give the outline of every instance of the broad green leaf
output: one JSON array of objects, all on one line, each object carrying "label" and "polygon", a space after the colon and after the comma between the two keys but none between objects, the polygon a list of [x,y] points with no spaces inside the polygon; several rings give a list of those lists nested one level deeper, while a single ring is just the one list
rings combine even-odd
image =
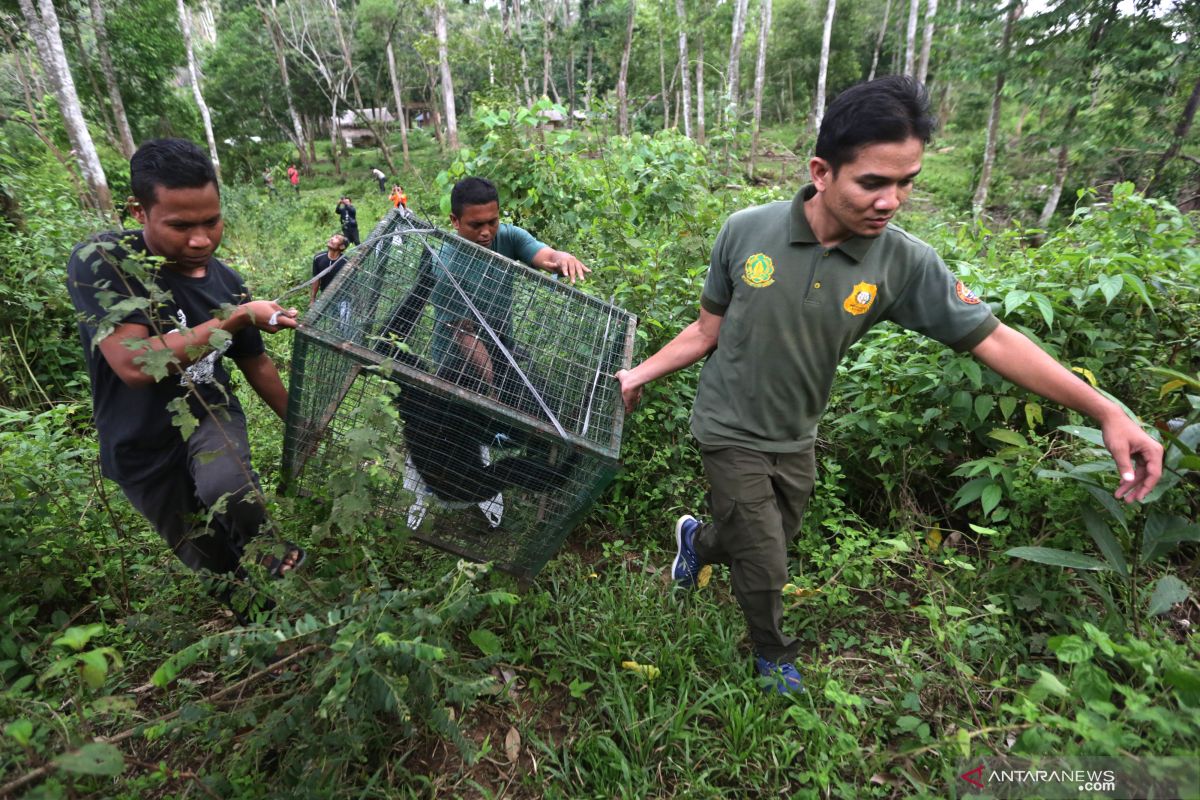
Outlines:
[{"label": "broad green leaf", "polygon": [[1070,425],[1059,426],[1059,430],[1082,439],[1092,444],[1103,447],[1104,445],[1102,432],[1098,429],[1089,427]]},{"label": "broad green leaf", "polygon": [[1119,294],[1124,284],[1123,278],[1119,275],[1106,275],[1099,278],[1097,283],[1101,292],[1105,298],[1106,304],[1110,304]]},{"label": "broad green leaf", "polygon": [[1176,576],[1167,574],[1157,580],[1148,606],[1147,613],[1152,616],[1166,612],[1173,606],[1186,600],[1190,594],[1190,588]]},{"label": "broad green leaf", "polygon": [[1047,297],[1039,293],[1034,293],[1033,299],[1048,328],[1053,328],[1054,313],[1052,305]]},{"label": "broad green leaf", "polygon": [[979,363],[973,358],[964,358],[959,360],[959,364],[964,374],[969,380],[973,388],[977,390],[982,388],[982,369]]},{"label": "broad green leaf", "polygon": [[1006,429],[994,429],[989,434],[990,437],[997,440],[1014,446],[1023,447],[1028,443],[1025,437],[1014,431]]},{"label": "broad green leaf", "polygon": [[23,747],[28,746],[31,740],[33,732],[33,726],[31,721],[27,719],[19,719],[6,724],[4,728],[4,733],[12,738]]},{"label": "broad green leaf", "polygon": [[106,776],[117,776],[125,769],[124,759],[120,750],[112,744],[100,742],[91,742],[74,751],[62,754],[54,758],[53,762],[56,767],[67,772],[78,774]]},{"label": "broad green leaf", "polygon": [[1075,634],[1051,637],[1047,641],[1047,647],[1053,652],[1059,660],[1069,664],[1080,664],[1091,660],[1094,654],[1094,645]]},{"label": "broad green leaf", "polygon": [[1105,520],[1098,515],[1096,511],[1089,506],[1084,506],[1081,511],[1084,522],[1089,534],[1101,552],[1120,577],[1127,578],[1129,574],[1123,549],[1117,541]]},{"label": "broad green leaf", "polygon": [[476,629],[470,633],[468,637],[473,644],[486,656],[490,656],[498,654],[502,648],[500,639],[493,632],[483,629]]},{"label": "broad green leaf", "polygon": [[1006,294],[1004,301],[1004,307],[1005,315],[1011,315],[1013,311],[1021,307],[1030,298],[1030,292],[1023,290],[1012,290]]},{"label": "broad green leaf", "polygon": [[1074,552],[1051,548],[1032,546],[1010,548],[1005,554],[1009,556],[1044,564],[1066,568],[1099,571],[1109,571],[1110,567],[1099,559]]},{"label": "broad green leaf", "polygon": [[1101,630],[1091,623],[1085,622],[1083,625],[1084,630],[1087,634],[1089,639],[1098,646],[1101,651],[1106,655],[1112,657],[1115,653],[1114,644],[1110,636],[1105,632]]},{"label": "broad green leaf", "polygon": [[1025,415],[1028,428],[1032,429],[1043,423],[1043,414],[1041,405],[1034,402],[1027,402],[1025,405]]},{"label": "broad green leaf", "polygon": [[1014,412],[1017,404],[1016,398],[1009,396],[1004,396],[999,399],[998,403],[1001,413],[1005,420],[1008,420]]},{"label": "broad green leaf", "polygon": [[1142,560],[1146,563],[1151,563],[1170,551],[1179,543],[1187,541],[1200,543],[1200,523],[1193,523],[1185,517],[1154,512],[1148,515],[1143,529]]},{"label": "broad green leaf", "polygon": [[974,410],[977,417],[981,422],[985,421],[995,405],[995,400],[991,395],[987,394],[975,396],[974,405]]},{"label": "broad green leaf", "polygon": [[1126,285],[1130,288],[1139,296],[1143,303],[1153,311],[1154,307],[1144,282],[1140,277],[1132,273],[1123,273],[1122,276]]},{"label": "broad green leaf", "polygon": [[1003,493],[1000,485],[994,483],[984,488],[981,494],[981,505],[985,515],[990,514],[1000,502]]},{"label": "broad green leaf", "polygon": [[1045,670],[1039,670],[1039,679],[1035,682],[1031,688],[1032,693],[1036,699],[1040,700],[1049,695],[1053,695],[1059,697],[1067,697],[1069,693],[1068,689],[1057,676],[1050,672]]},{"label": "broad green leaf", "polygon": [[108,662],[102,650],[92,650],[79,654],[77,666],[82,679],[91,689],[98,689],[104,684],[108,671]]},{"label": "broad green leaf", "polygon": [[53,646],[67,647],[77,652],[81,650],[92,638],[104,632],[104,624],[94,623],[84,626],[70,627],[57,639],[53,641]]}]

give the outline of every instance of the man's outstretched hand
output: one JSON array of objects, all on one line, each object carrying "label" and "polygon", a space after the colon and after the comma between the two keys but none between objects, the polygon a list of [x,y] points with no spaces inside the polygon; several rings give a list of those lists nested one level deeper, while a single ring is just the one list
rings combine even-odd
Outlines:
[{"label": "man's outstretched hand", "polygon": [[642,387],[634,384],[630,370],[623,369],[614,374],[614,378],[620,382],[622,398],[626,413],[632,413],[637,406],[640,400],[642,392]]},{"label": "man's outstretched hand", "polygon": [[1102,424],[1103,441],[1114,459],[1120,476],[1120,483],[1114,493],[1115,497],[1130,503],[1142,500],[1152,491],[1162,474],[1163,446],[1152,438],[1133,420],[1122,413],[1116,414]]}]

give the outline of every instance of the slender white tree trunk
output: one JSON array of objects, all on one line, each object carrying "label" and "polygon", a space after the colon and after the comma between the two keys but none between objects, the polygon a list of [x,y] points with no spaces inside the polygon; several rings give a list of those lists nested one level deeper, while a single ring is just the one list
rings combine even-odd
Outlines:
[{"label": "slender white tree trunk", "polygon": [[813,122],[815,131],[819,133],[825,110],[826,87],[832,28],[836,6],[836,0],[828,0],[824,23],[817,89],[814,104]]},{"label": "slender white tree trunk", "polygon": [[881,26],[876,41],[873,53],[872,62],[868,77],[868,81],[872,81],[875,77],[882,45],[886,34],[892,0],[886,0],[885,9]]},{"label": "slender white tree trunk", "polygon": [[657,26],[659,63],[660,71],[660,91],[663,114],[663,129],[665,130],[671,127],[670,114],[670,103],[665,72],[665,56],[663,30],[664,15],[662,0],[658,1],[658,22]]},{"label": "slender white tree trunk", "polygon": [[926,82],[933,38],[935,30],[935,21],[938,5],[938,0],[927,0],[925,24],[917,74],[917,79],[922,85]]},{"label": "slender white tree trunk", "polygon": [[760,0],[760,23],[757,52],[754,87],[753,131],[752,138],[750,172],[752,177],[755,173],[755,160],[757,155],[759,143],[762,111],[762,101],[765,79],[767,43],[770,30],[772,10],[772,0]]},{"label": "slender white tree trunk", "polygon": [[697,143],[704,145],[706,131],[704,99],[704,41],[701,34],[697,40],[696,75],[696,129]]},{"label": "slender white tree trunk", "polygon": [[459,148],[455,99],[453,84],[448,54],[447,14],[445,0],[437,0],[435,11],[435,29],[438,45],[438,53],[444,110],[445,114],[448,146],[452,151]]},{"label": "slender white tree trunk", "polygon": [[736,119],[739,97],[740,67],[741,48],[743,43],[748,5],[748,0],[733,0],[733,7],[734,13],[731,30],[731,42],[729,62],[726,74],[726,101],[727,111],[722,113],[732,113]]},{"label": "slender white tree trunk", "polygon": [[675,0],[675,9],[679,27],[678,38],[679,61],[682,80],[682,112],[684,133],[689,139],[692,135],[691,120],[691,105],[688,48],[686,28],[687,24],[684,0]]},{"label": "slender white tree trunk", "polygon": [[402,89],[398,77],[396,66],[392,39],[389,36],[386,46],[386,59],[400,126],[401,133],[403,162],[406,168],[411,168],[409,150],[407,122],[402,97]]},{"label": "slender white tree trunk", "polygon": [[101,68],[105,81],[123,155],[128,159],[134,154],[136,147],[127,116],[108,45],[104,9],[101,0],[89,0],[89,4]]},{"label": "slender white tree trunk", "polygon": [[45,71],[50,81],[61,111],[68,136],[95,206],[105,212],[112,211],[111,191],[85,120],[62,42],[60,25],[52,0],[38,0],[38,8],[34,8],[32,0],[19,0],[20,7],[29,27]]},{"label": "slender white tree trunk", "polygon": [[629,124],[627,88],[628,70],[633,37],[636,9],[636,0],[630,0],[625,38],[617,84],[618,118],[618,134],[624,136],[628,136],[630,131]]},{"label": "slender white tree trunk", "polygon": [[186,53],[189,79],[194,99],[199,110],[205,131],[210,154],[218,179],[222,179],[215,138],[212,126],[210,113],[202,95],[194,51],[190,22],[184,0],[176,0],[177,10]]},{"label": "slender white tree trunk", "polygon": [[910,0],[910,6],[906,34],[904,74],[910,76],[915,76],[916,52],[915,46],[918,26],[920,0]]},{"label": "slender white tree trunk", "polygon": [[1000,60],[994,86],[991,107],[986,132],[985,149],[979,182],[972,203],[972,212],[975,217],[979,217],[986,205],[997,148],[999,122],[1002,106],[1002,94],[1006,79],[1007,62],[1009,57],[1013,29],[1022,12],[1022,6],[1019,1],[1014,3],[1007,16],[999,51]]},{"label": "slender white tree trunk", "polygon": [[269,31],[281,78],[281,82],[292,127],[293,136],[298,150],[301,167],[307,172],[310,164],[306,148],[306,136],[304,127],[292,96],[290,77],[288,72],[282,32],[279,26],[276,0],[271,0],[271,9],[270,13],[260,3],[259,8]]}]

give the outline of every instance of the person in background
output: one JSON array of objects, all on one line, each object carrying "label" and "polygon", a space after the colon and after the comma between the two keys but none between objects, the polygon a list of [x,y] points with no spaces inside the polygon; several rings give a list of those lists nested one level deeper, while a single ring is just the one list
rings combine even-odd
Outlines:
[{"label": "person in background", "polygon": [[372,174],[378,183],[380,194],[388,194],[385,186],[386,182],[386,174],[377,168],[372,168]]},{"label": "person in background", "polygon": [[800,640],[783,631],[782,589],[789,577],[788,547],[800,529],[803,512],[814,484],[817,423],[827,404],[837,365],[852,345],[877,323],[890,321],[974,356],[1009,381],[1097,420],[1121,478],[1115,496],[1131,503],[1146,498],[1161,476],[1163,448],[1138,423],[1020,333],[1000,322],[929,246],[894,225],[891,220],[910,193],[934,125],[925,88],[910,77],[892,76],[853,86],[834,99],[824,117],[809,166],[812,181],[791,199],[739,211],[730,217],[716,238],[700,302],[699,318],[643,363],[616,374],[627,410],[635,409],[645,384],[704,359],[690,422],[710,485],[710,522],[685,514],[676,522],[672,576],[678,587],[695,589],[703,564],[728,564],[733,592],[748,625],[756,669],[767,689],[785,693],[803,690],[796,664]]},{"label": "person in background", "polygon": [[294,164],[290,164],[287,173],[288,179],[293,188],[296,196],[299,197],[300,192],[299,185],[299,172]]},{"label": "person in background", "polygon": [[[214,256],[224,234],[220,192],[212,162],[196,144],[179,138],[144,142],[130,160],[133,213],[142,230],[106,232],[74,248],[67,267],[67,288],[79,316],[78,330],[90,378],[94,420],[99,434],[101,467],[186,566],[222,576],[216,592],[232,607],[233,586],[227,577],[243,575],[241,561],[247,542],[270,529],[257,476],[252,468],[245,416],[231,385],[225,359],[231,359],[264,402],[282,419],[289,397],[274,363],[265,351],[262,335],[296,327],[296,311],[267,300],[252,300],[241,277]],[[280,576],[300,566],[305,551],[284,541],[282,552],[261,562],[273,575]],[[233,609],[242,622],[248,609]]]},{"label": "person in background", "polygon": [[270,198],[273,199],[276,197],[277,193],[276,187],[274,181],[273,169],[269,166],[263,170],[262,176]]},{"label": "person in background", "polygon": [[355,207],[353,205],[349,196],[344,196],[340,198],[335,210],[340,219],[342,231],[347,240],[356,245],[359,245],[359,234]]},{"label": "person in background", "polygon": [[326,251],[316,254],[312,261],[312,274],[314,278],[321,274],[320,280],[311,285],[310,304],[315,301],[318,293],[326,289],[344,265],[346,261],[344,253],[348,246],[348,238],[341,234],[334,234],[328,239]]},{"label": "person in background", "polygon": [[392,189],[389,199],[393,204],[393,208],[403,208],[407,209],[407,197],[402,188],[399,184],[395,184]]}]

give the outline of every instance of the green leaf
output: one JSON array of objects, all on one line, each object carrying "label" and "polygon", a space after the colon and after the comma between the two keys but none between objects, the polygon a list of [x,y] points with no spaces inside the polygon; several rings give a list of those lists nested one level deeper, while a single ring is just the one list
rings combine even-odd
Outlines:
[{"label": "green leaf", "polygon": [[1059,660],[1069,664],[1080,664],[1091,660],[1094,654],[1094,645],[1075,634],[1051,637],[1047,641],[1047,647],[1053,652]]},{"label": "green leaf", "polygon": [[[1022,447],[1027,446],[1028,443],[1025,437],[1014,431],[1006,429],[994,429],[988,435],[992,438],[998,441],[1015,446]],[[1002,400],[1010,398],[1003,398]]]},{"label": "green leaf", "polygon": [[1029,546],[1009,549],[1005,554],[1009,556],[1044,564],[1066,568],[1099,571],[1109,571],[1110,567],[1099,559],[1074,552],[1052,548]]},{"label": "green leaf", "polygon": [[1025,406],[1025,414],[1027,426],[1030,430],[1043,422],[1043,417],[1042,408],[1040,404],[1033,402],[1027,402]]},{"label": "green leaf", "polygon": [[902,715],[896,719],[897,728],[905,732],[912,732],[922,724],[922,720],[916,717],[909,715]]},{"label": "green leaf", "polygon": [[1122,547],[1117,541],[1107,523],[1089,506],[1083,506],[1082,511],[1082,516],[1088,532],[1100,551],[1120,577],[1127,578],[1129,574],[1125,557]]},{"label": "green leaf", "polygon": [[990,395],[985,394],[976,396],[974,402],[974,411],[980,422],[984,422],[995,405],[995,399]]},{"label": "green leaf", "polygon": [[1142,557],[1144,562],[1151,563],[1172,550],[1176,544],[1186,541],[1200,542],[1200,523],[1193,523],[1185,517],[1154,512],[1148,515],[1143,530]]},{"label": "green leaf", "polygon": [[4,726],[4,733],[12,738],[23,747],[28,746],[31,740],[33,732],[33,727],[32,722],[27,719],[17,719]]},{"label": "green leaf", "polygon": [[959,360],[959,365],[965,375],[976,390],[982,388],[982,369],[979,363],[973,358],[964,358]]},{"label": "green leaf", "polygon": [[91,689],[98,689],[104,684],[108,671],[108,662],[102,650],[92,650],[79,654],[77,666],[82,679]]},{"label": "green leaf", "polygon": [[1082,439],[1097,446],[1104,447],[1103,434],[1099,429],[1089,427],[1070,425],[1059,426],[1059,430]]},{"label": "green leaf", "polygon": [[1003,396],[997,401],[1002,415],[1006,421],[1011,417],[1015,410],[1017,403],[1016,398],[1009,396]]},{"label": "green leaf", "polygon": [[1004,311],[1006,316],[1011,315],[1013,311],[1021,307],[1030,298],[1030,292],[1023,290],[1012,290],[1006,294],[1004,301]]},{"label": "green leaf", "polygon": [[1053,326],[1054,314],[1053,308],[1048,298],[1039,293],[1034,293],[1033,297],[1034,301],[1048,328]]},{"label": "green leaf", "polygon": [[483,629],[476,629],[469,634],[468,639],[486,656],[490,656],[495,655],[501,652],[502,647],[500,639],[493,632]]},{"label": "green leaf", "polygon": [[1124,285],[1124,279],[1119,275],[1106,275],[1099,278],[1097,283],[1101,292],[1105,298],[1106,304],[1110,304],[1119,294]]},{"label": "green leaf", "polygon": [[99,742],[91,742],[74,751],[62,754],[53,759],[54,766],[62,770],[76,774],[107,776],[115,776],[124,771],[125,763],[121,752],[115,745]]},{"label": "green leaf", "polygon": [[1039,679],[1035,682],[1031,688],[1031,692],[1038,701],[1049,695],[1053,695],[1062,698],[1067,697],[1069,693],[1068,689],[1057,676],[1050,672],[1045,670],[1039,670]]},{"label": "green leaf", "polygon": [[984,514],[988,515],[994,510],[1001,500],[1003,493],[1002,487],[995,483],[985,487],[981,494],[981,504]]},{"label": "green leaf", "polygon": [[1175,576],[1170,574],[1160,577],[1156,582],[1147,611],[1150,616],[1161,614],[1167,611],[1173,606],[1186,600],[1190,594],[1189,586]]},{"label": "green leaf", "polygon": [[81,650],[94,637],[104,632],[104,624],[94,623],[84,626],[70,627],[57,639],[53,641],[53,646],[67,647],[77,652]]}]

